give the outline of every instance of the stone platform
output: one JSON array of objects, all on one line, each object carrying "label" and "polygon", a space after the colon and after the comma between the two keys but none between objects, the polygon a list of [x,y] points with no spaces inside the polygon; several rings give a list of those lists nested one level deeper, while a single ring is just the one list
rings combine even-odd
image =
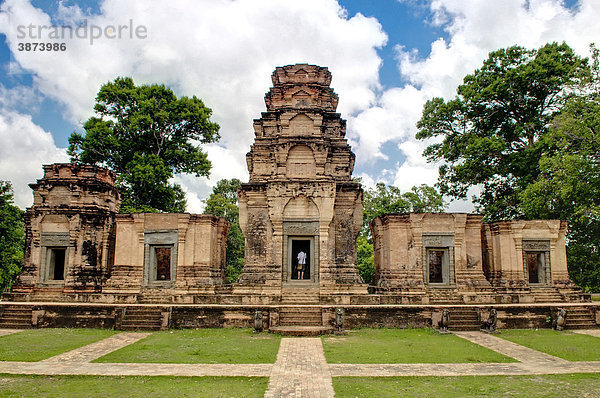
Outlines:
[{"label": "stone platform", "polygon": [[[284,326],[297,329],[306,327],[307,332],[331,330],[337,307],[344,309],[344,328],[381,327],[405,328],[412,327],[433,327],[444,309],[450,310],[450,330],[478,330],[482,321],[486,319],[492,307],[497,310],[498,328],[549,328],[552,320],[559,308],[567,309],[567,329],[581,329],[597,327],[600,323],[600,302],[584,303],[559,303],[455,305],[316,305],[306,306],[311,311],[307,318],[311,322],[282,324],[281,315],[291,308],[300,313],[303,307],[295,305],[243,305],[143,304],[110,304],[43,302],[0,302],[0,328],[78,327],[111,328],[122,330],[152,330],[178,328],[253,327],[255,311],[262,311],[264,330]],[[315,311],[320,312],[321,319],[315,318]],[[19,323],[10,323],[17,318]],[[146,318],[136,323],[141,318]]]}]

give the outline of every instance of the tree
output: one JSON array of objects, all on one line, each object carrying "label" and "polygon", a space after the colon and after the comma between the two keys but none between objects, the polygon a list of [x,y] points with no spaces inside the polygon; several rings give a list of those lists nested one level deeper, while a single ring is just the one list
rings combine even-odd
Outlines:
[{"label": "tree", "polygon": [[567,45],[552,43],[535,50],[513,47],[491,53],[481,69],[466,77],[458,90],[458,97],[446,102],[439,97],[427,102],[418,126],[417,138],[443,137],[443,141],[429,146],[425,153],[430,161],[446,161],[440,168],[440,191],[455,197],[464,197],[468,188],[476,186],[482,190],[476,201],[480,212],[490,221],[509,218],[542,219],[563,219],[569,222],[567,241],[568,264],[571,278],[587,290],[600,291],[600,145],[600,74],[598,64],[598,51],[592,46],[593,65],[575,55]]},{"label": "tree", "polygon": [[23,217],[23,212],[13,204],[13,194],[10,182],[0,181],[0,292],[7,290],[11,287],[13,283],[20,271],[23,263],[23,256],[25,241],[25,235]]},{"label": "tree", "polygon": [[551,121],[560,110],[567,92],[589,75],[587,60],[579,58],[567,44],[552,43],[535,50],[530,50],[517,46],[491,52],[481,68],[466,77],[457,90],[458,96],[448,101],[436,97],[425,104],[422,117],[418,124],[417,139],[444,138],[441,142],[432,144],[424,152],[429,161],[445,161],[440,168],[439,186],[442,193],[458,198],[465,198],[469,187],[480,186],[481,194],[473,199],[479,210],[490,220],[523,217],[522,203],[519,196],[529,184],[535,182],[540,172],[538,164],[548,142],[544,140]]},{"label": "tree", "polygon": [[545,138],[547,150],[540,159],[539,165],[540,173],[537,180],[526,188],[520,196],[525,216],[529,218],[554,218],[567,219],[569,223],[567,252],[570,276],[577,284],[590,291],[600,292],[600,72],[598,50],[592,47],[593,60],[592,71],[589,81],[585,81],[568,99],[563,107],[554,119]]},{"label": "tree", "polygon": [[375,188],[365,190],[363,196],[363,227],[357,239],[357,265],[361,276],[366,283],[371,283],[374,272],[374,264],[373,241],[369,227],[369,223],[375,218],[384,214],[413,212],[417,213],[428,212],[439,212],[443,211],[445,206],[442,197],[435,188],[425,185],[415,186],[409,191],[402,194],[399,188],[381,183],[377,183]]},{"label": "tree", "polygon": [[106,166],[118,174],[116,183],[122,194],[121,212],[185,212],[185,196],[180,186],[169,181],[177,173],[189,173],[199,176],[208,176],[211,166],[206,154],[199,148],[198,143],[211,143],[219,139],[219,125],[210,121],[211,110],[204,105],[202,101],[194,96],[177,98],[171,89],[157,84],[136,86],[131,78],[121,77],[102,86],[96,98],[94,109],[97,115],[84,123],[85,135],[75,132],[70,136],[68,152],[72,161]]},{"label": "tree", "polygon": [[225,217],[231,225],[227,240],[226,253],[226,274],[227,278],[230,283],[236,282],[244,264],[245,240],[239,224],[239,213],[237,192],[241,185],[240,180],[236,179],[228,180],[224,179],[217,182],[209,198],[204,201],[206,205],[204,210],[204,214],[210,214],[221,217]]}]

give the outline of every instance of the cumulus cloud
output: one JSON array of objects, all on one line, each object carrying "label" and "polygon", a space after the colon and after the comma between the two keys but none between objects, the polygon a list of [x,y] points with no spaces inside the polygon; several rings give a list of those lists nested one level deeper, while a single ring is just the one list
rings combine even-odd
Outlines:
[{"label": "cumulus cloud", "polygon": [[[465,75],[471,73],[480,66],[490,51],[516,44],[535,49],[548,42],[565,41],[581,55],[588,56],[588,45],[600,36],[600,26],[597,22],[597,17],[600,13],[600,3],[595,0],[581,0],[574,10],[566,8],[561,0],[506,0],[500,1],[486,0],[432,0],[429,6],[433,23],[444,28],[448,34],[448,38],[439,38],[431,44],[431,52],[424,58],[415,50],[406,48],[399,43],[395,45],[399,73],[406,82],[406,86],[385,91],[377,98],[375,105],[353,116],[349,125],[349,134],[361,156],[358,161],[367,162],[386,157],[380,152],[384,146],[396,143],[407,158],[397,169],[394,184],[403,189],[422,183],[433,183],[437,178],[437,165],[427,163],[422,156],[423,144],[415,142],[416,124],[420,117],[425,101],[435,96],[450,98],[456,94],[456,89]],[[472,209],[472,204],[462,201],[451,205],[450,209],[459,210]]]},{"label": "cumulus cloud", "polygon": [[38,126],[31,120],[31,116],[23,114],[10,110],[2,109],[0,113],[0,155],[0,180],[7,180],[12,183],[15,195],[15,205],[24,208],[31,205],[33,200],[32,192],[27,185],[42,177],[43,173],[41,166],[43,164],[69,161],[64,149],[56,147],[52,135]]},{"label": "cumulus cloud", "polygon": [[[233,160],[221,169],[215,166],[211,182],[223,175],[235,175],[241,178],[245,175],[245,154],[253,140],[252,119],[257,118],[264,109],[263,96],[271,85],[270,76],[275,66],[303,62],[329,66],[334,76],[333,85],[340,96],[339,112],[352,114],[373,105],[379,87],[378,72],[381,62],[376,50],[386,43],[387,37],[378,21],[359,14],[348,16],[335,0],[307,0],[300,2],[285,2],[274,0],[205,1],[183,0],[175,2],[153,1],[138,2],[114,0],[104,0],[98,15],[87,15],[78,7],[59,4],[58,14],[52,17],[25,0],[7,0],[1,5],[0,31],[5,34],[18,66],[33,75],[36,90],[64,105],[65,119],[79,126],[91,115],[94,98],[101,84],[123,75],[133,76],[137,84],[159,82],[172,87],[178,95],[196,95],[213,109],[213,120],[221,124],[221,159]],[[147,38],[125,36],[120,39],[98,38],[91,46],[89,38],[64,38],[68,50],[61,52],[38,53],[17,51],[18,26],[50,26],[53,19],[76,27],[85,24],[102,28],[119,25],[144,26],[147,31]],[[195,201],[191,181],[182,176],[189,193],[188,200]]]},{"label": "cumulus cloud", "polygon": [[[382,61],[377,52],[389,39],[378,21],[360,14],[350,15],[334,0],[307,0],[300,2],[265,0],[211,1],[181,0],[176,2],[104,0],[96,14],[60,2],[57,14],[51,16],[24,0],[6,0],[0,7],[0,32],[5,34],[14,57],[11,63],[11,71],[31,73],[35,92],[59,102],[67,119],[78,126],[91,115],[94,98],[101,84],[123,75],[132,76],[138,84],[160,82],[172,87],[178,95],[196,95],[213,109],[213,120],[221,124],[220,144],[206,147],[214,166],[211,180],[180,176],[176,177],[187,192],[191,211],[199,210],[212,185],[220,178],[246,178],[245,155],[253,139],[251,120],[258,117],[264,109],[263,96],[271,84],[270,75],[275,65],[305,62],[328,66],[333,74],[332,86],[340,96],[339,110],[348,121],[348,137],[357,155],[357,173],[370,183],[382,178],[407,190],[414,184],[436,182],[437,166],[426,162],[421,155],[424,144],[415,142],[416,125],[426,100],[434,96],[452,97],[464,76],[478,67],[491,50],[516,44],[534,48],[550,41],[565,41],[581,54],[586,55],[588,44],[600,36],[600,3],[596,0],[581,0],[575,10],[567,9],[560,0],[432,0],[427,3],[429,14],[423,17],[446,30],[447,36],[432,42],[430,54],[424,55],[394,42],[399,74],[406,82],[403,86],[384,89],[379,82],[378,72]],[[143,26],[148,37],[97,38],[92,45],[89,39],[66,38],[67,51],[39,53],[17,51],[17,26],[50,26],[53,21],[78,26],[85,23],[103,28],[120,25]],[[47,134],[23,114],[1,112],[5,129],[17,124],[29,131]],[[379,160],[386,160],[397,167],[368,177],[361,169]],[[387,159],[385,145],[397,146],[406,159]],[[16,140],[9,134],[3,133],[3,140]],[[60,150],[48,142],[50,152]],[[41,170],[40,162],[32,168]]]}]

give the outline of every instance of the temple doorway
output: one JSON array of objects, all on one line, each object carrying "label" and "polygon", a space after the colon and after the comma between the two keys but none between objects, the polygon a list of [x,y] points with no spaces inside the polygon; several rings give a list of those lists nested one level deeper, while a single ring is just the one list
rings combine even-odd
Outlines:
[{"label": "temple doorway", "polygon": [[311,238],[291,238],[291,280],[310,280],[312,268],[311,259],[312,255],[311,250]]}]

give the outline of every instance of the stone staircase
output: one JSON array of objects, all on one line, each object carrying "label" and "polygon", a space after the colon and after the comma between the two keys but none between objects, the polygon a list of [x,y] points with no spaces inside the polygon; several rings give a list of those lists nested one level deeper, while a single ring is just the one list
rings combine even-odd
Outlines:
[{"label": "stone staircase", "polygon": [[280,326],[322,326],[322,322],[321,307],[281,307],[279,314],[279,322]]},{"label": "stone staircase", "polygon": [[595,321],[595,317],[590,308],[586,307],[566,307],[567,312],[566,321],[566,329],[578,329],[597,328],[598,326]]},{"label": "stone staircase", "polygon": [[120,329],[125,330],[160,330],[162,325],[162,313],[161,308],[155,307],[126,307],[124,315],[122,320]]},{"label": "stone staircase", "polygon": [[552,287],[534,287],[530,289],[534,297],[536,303],[541,303],[560,302],[564,302],[564,297],[556,288]]},{"label": "stone staircase", "polygon": [[311,284],[307,284],[306,286],[300,285],[303,282],[299,282],[297,287],[286,287],[282,288],[281,305],[318,305],[320,298],[319,288],[315,287]]},{"label": "stone staircase", "polygon": [[476,308],[451,308],[450,311],[449,325],[448,329],[451,331],[462,331],[479,330],[481,326],[477,310]]},{"label": "stone staircase", "polygon": [[323,326],[322,311],[320,304],[319,287],[314,287],[312,284],[300,285],[300,283],[295,283],[294,287],[286,287],[282,288],[281,306],[279,309],[279,325],[275,325],[270,328],[271,332],[294,336],[316,336],[331,333],[333,329],[329,325]]},{"label": "stone staircase", "polygon": [[0,328],[19,329],[28,329],[32,328],[32,306],[14,305],[5,305],[0,308]]}]

